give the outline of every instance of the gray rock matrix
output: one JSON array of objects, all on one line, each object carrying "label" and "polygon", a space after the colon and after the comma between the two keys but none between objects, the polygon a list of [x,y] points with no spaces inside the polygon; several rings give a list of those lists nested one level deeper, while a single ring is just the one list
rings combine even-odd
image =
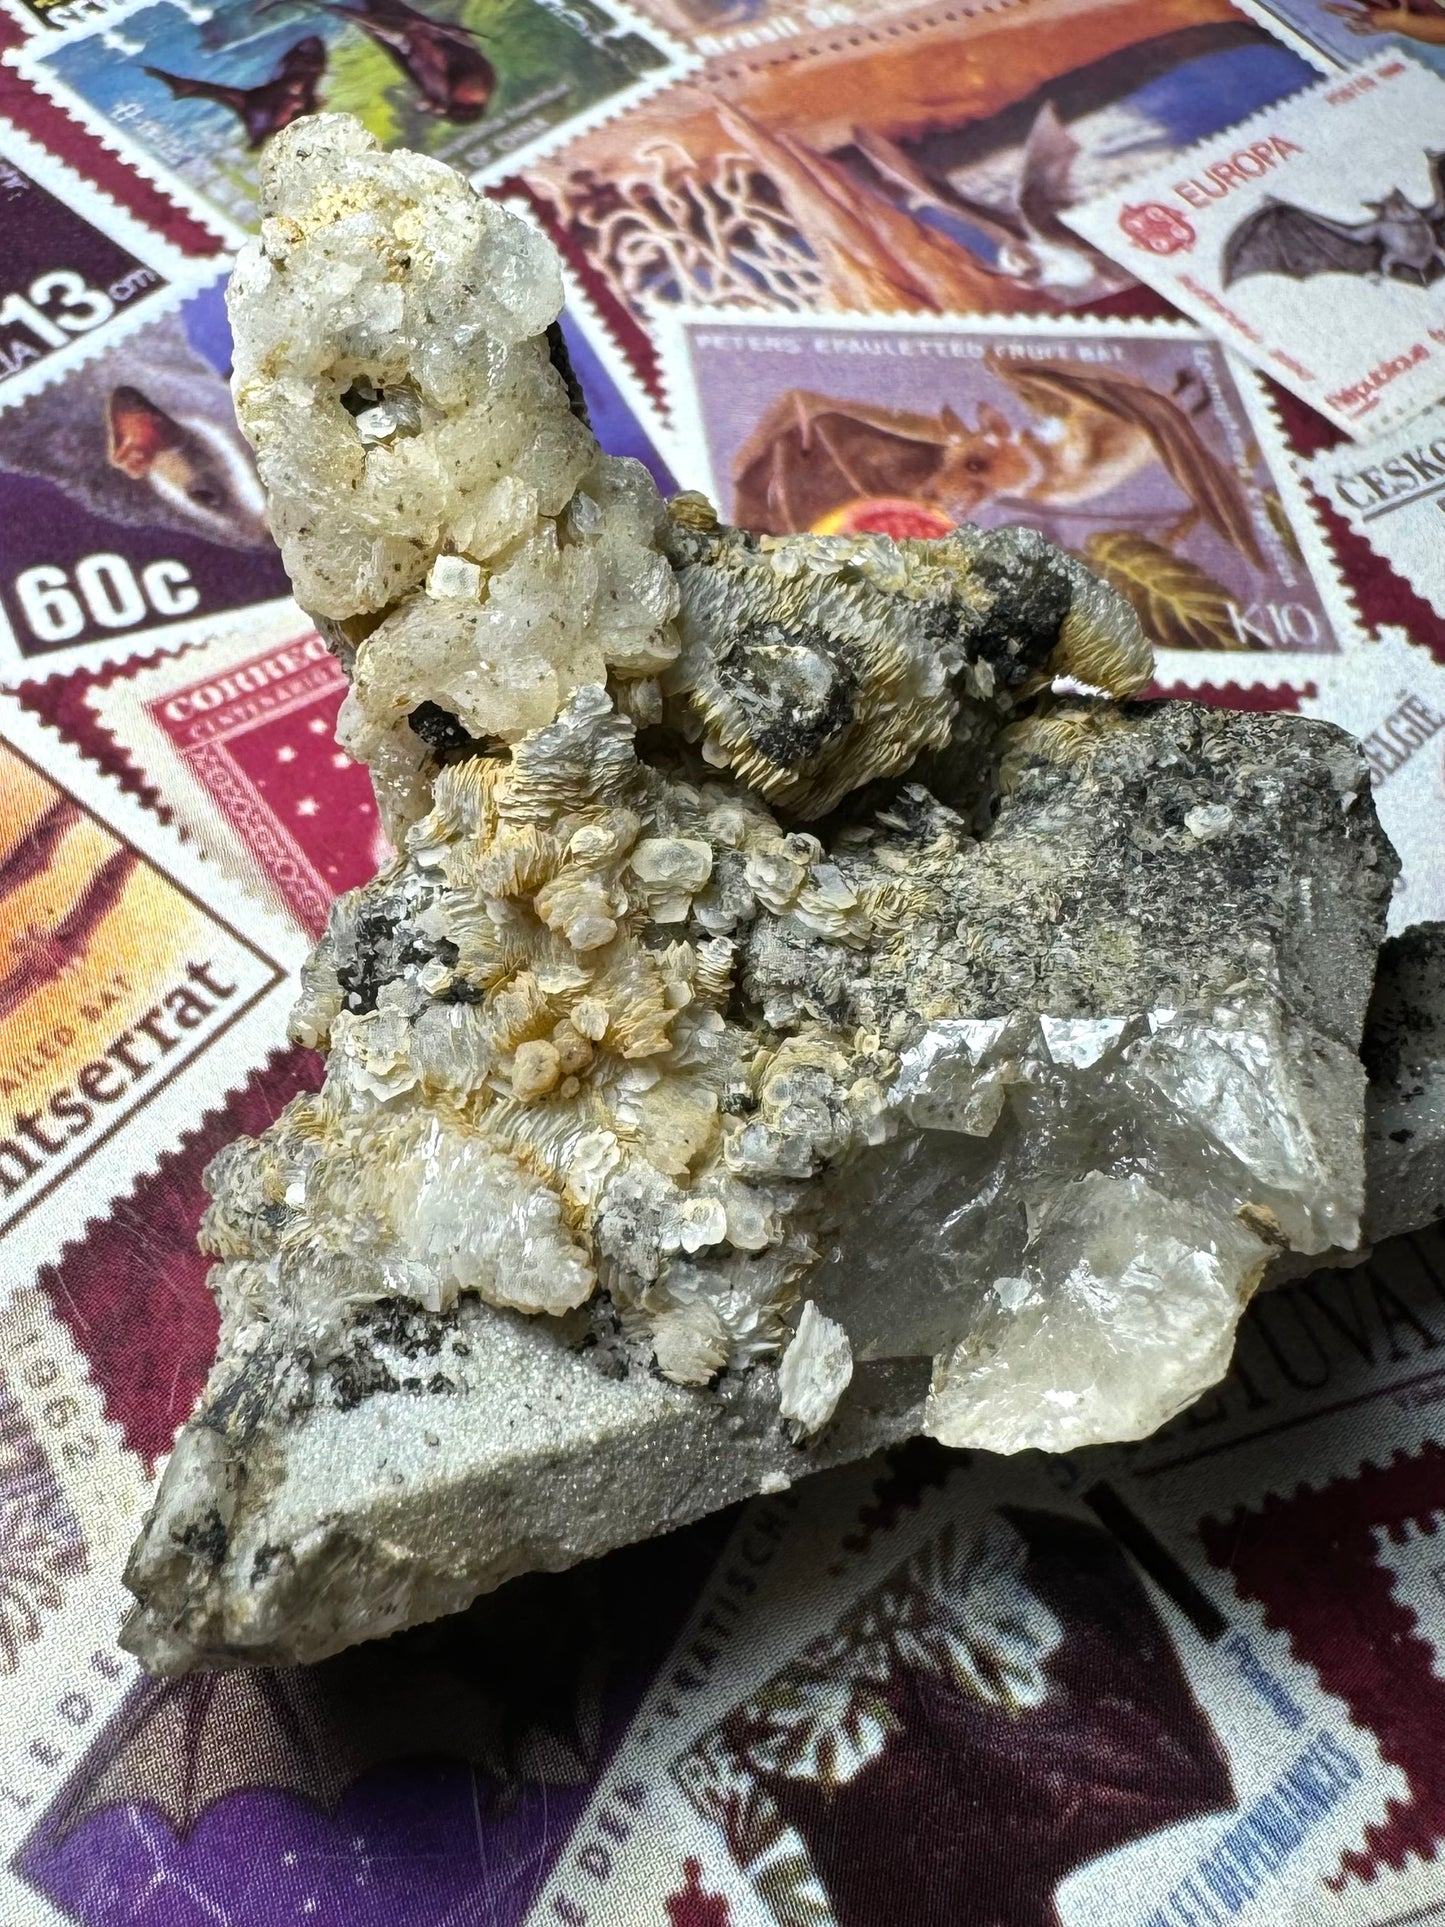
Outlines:
[{"label": "gray rock matrix", "polygon": [[[1355,744],[1324,723],[1129,700],[1150,677],[1150,648],[1125,603],[1029,530],[961,531],[939,542],[742,535],[693,495],[664,507],[644,470],[598,453],[559,346],[560,273],[545,240],[432,160],[382,152],[355,121],[328,115],[294,123],[266,151],[263,228],[234,273],[235,395],[296,590],[350,670],[340,740],[369,763],[396,860],[340,902],[305,972],[292,1035],[328,1054],[325,1087],[213,1162],[204,1237],[223,1320],[218,1357],[199,1409],[181,1434],[126,1577],[138,1600],[124,1642],[156,1670],[312,1659],[458,1607],[522,1571],[557,1568],[921,1431],[955,1446],[1062,1449],[1146,1435],[1224,1373],[1239,1316],[1265,1275],[1358,1250],[1366,1204],[1366,1073],[1360,1051],[1395,867]],[[1370,1233],[1433,1215],[1441,1193],[1429,1024],[1443,988],[1427,942],[1376,993]]]}]

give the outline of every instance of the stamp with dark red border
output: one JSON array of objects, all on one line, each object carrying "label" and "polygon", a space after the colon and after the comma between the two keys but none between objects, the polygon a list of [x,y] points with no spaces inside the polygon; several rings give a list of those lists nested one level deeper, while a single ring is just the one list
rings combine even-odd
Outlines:
[{"label": "stamp with dark red border", "polygon": [[128,668],[90,687],[88,705],[149,786],[228,876],[266,898],[312,937],[320,935],[333,897],[368,880],[390,853],[380,827],[368,772],[334,744],[336,714],[348,684],[341,666],[293,603],[285,601],[255,612],[244,626],[132,671]]},{"label": "stamp with dark red border", "polygon": [[293,931],[226,884],[205,860],[16,706],[7,702],[0,718],[0,1074],[0,1276],[9,1284],[24,1282],[284,1040],[290,981],[304,945]]}]

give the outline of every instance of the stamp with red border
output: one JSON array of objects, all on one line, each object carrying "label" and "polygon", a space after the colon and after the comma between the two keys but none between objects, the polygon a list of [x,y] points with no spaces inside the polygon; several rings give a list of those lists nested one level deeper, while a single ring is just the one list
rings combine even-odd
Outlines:
[{"label": "stamp with red border", "polygon": [[0,1280],[23,1284],[233,1088],[283,1040],[292,976],[305,947],[295,930],[238,892],[201,856],[11,701],[0,712],[0,895]]},{"label": "stamp with red border", "polygon": [[244,627],[91,684],[86,700],[94,715],[179,823],[231,879],[266,898],[311,937],[320,935],[333,897],[368,880],[390,853],[381,832],[368,772],[334,744],[335,720],[348,683],[338,662],[294,604],[285,601],[254,612]]},{"label": "stamp with red border", "polygon": [[531,1918],[574,1923],[605,1917],[767,1922],[772,1927],[859,1927],[886,1918],[958,1917],[1040,1927],[1171,1927],[1236,1919],[1261,1927],[1292,1920],[1363,1927],[1379,1918],[1329,1882],[1404,1792],[1404,1779],[1376,1738],[1249,1605],[1242,1608],[1198,1545],[1172,1563],[1157,1560],[1116,1458],[1076,1468],[1033,1459],[961,1461],[922,1445],[748,1508],[699,1606],[576,1829]]},{"label": "stamp with red border", "polygon": [[1380,434],[1442,398],[1445,379],[1445,79],[1402,52],[1386,52],[1312,86],[1063,212],[1065,222],[1352,436]]}]

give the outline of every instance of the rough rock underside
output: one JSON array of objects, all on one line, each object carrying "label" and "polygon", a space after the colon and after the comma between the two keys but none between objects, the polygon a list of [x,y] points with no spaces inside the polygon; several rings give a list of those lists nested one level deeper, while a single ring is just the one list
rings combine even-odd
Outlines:
[{"label": "rough rock underside", "polygon": [[[265,221],[232,280],[236,399],[296,590],[350,670],[340,739],[370,765],[396,861],[340,903],[306,971],[293,1034],[328,1053],[326,1087],[215,1160],[204,1236],[223,1317],[219,1357],[131,1562],[129,1646],[157,1669],[308,1658],[456,1607],[522,1570],[558,1567],[921,1429],[954,1446],[1066,1448],[1145,1435],[1221,1376],[1240,1314],[1267,1271],[1358,1247],[1366,1184],[1364,1024],[1395,866],[1350,739],[1302,718],[1133,702],[1151,658],[1129,606],[1029,530],[961,531],[939,542],[742,535],[692,496],[665,507],[640,466],[599,454],[559,347],[560,273],[545,240],[432,160],[382,152],[354,121],[325,115],[286,129],[264,159]],[[1439,997],[1428,954],[1410,962],[1373,1035],[1381,1104],[1435,1117],[1415,1006]],[[1382,1179],[1390,1227],[1441,1188],[1426,1127],[1409,1167]]]}]

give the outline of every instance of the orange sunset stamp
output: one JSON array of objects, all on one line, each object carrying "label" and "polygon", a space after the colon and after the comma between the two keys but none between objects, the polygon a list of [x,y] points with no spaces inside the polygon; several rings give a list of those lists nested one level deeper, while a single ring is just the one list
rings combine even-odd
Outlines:
[{"label": "orange sunset stamp", "polygon": [[216,1105],[233,1085],[283,1041],[297,939],[231,891],[200,857],[51,735],[8,706],[0,715],[0,1250],[0,1276],[13,1283],[32,1273]]}]

